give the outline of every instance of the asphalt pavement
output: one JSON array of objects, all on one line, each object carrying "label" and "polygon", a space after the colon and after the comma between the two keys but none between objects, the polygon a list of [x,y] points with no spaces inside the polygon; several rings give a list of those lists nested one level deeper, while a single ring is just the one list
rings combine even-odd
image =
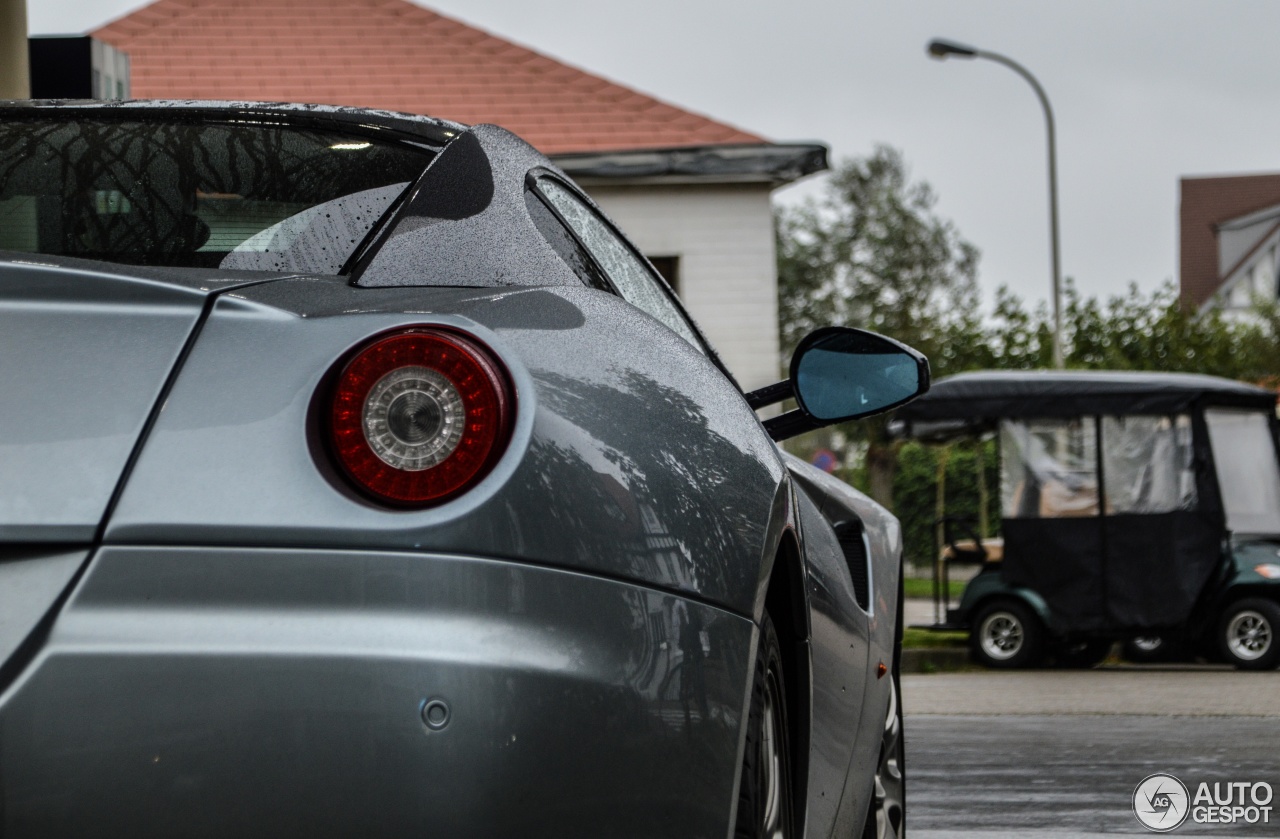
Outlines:
[{"label": "asphalt pavement", "polygon": [[1132,812],[1132,798],[1137,784],[1152,773],[1172,773],[1196,795],[1200,783],[1268,782],[1276,795],[1269,823],[1196,824],[1190,819],[1171,834],[1235,837],[1280,837],[1280,673],[1241,673],[1221,668],[1188,666],[1180,667],[1112,667],[1086,671],[972,672],[903,676],[904,710],[907,716],[908,835],[917,839],[960,839],[1020,837],[1059,839],[1116,834],[1147,834]]}]

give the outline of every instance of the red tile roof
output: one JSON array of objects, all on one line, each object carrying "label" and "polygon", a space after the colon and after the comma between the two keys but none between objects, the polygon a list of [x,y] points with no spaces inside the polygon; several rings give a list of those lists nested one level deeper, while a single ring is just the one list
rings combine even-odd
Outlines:
[{"label": "red tile roof", "polygon": [[91,33],[130,55],[132,95],[142,98],[245,99],[349,105],[419,113],[470,123],[491,122],[507,127],[547,153],[693,146],[767,142],[758,136],[684,110],[560,62],[404,0],[159,0]]},{"label": "red tile roof", "polygon": [[1280,203],[1280,174],[1263,174],[1219,177],[1187,177],[1180,180],[1180,292],[1184,302],[1197,306],[1203,304],[1217,290],[1224,278],[1219,273],[1219,255],[1216,225]]}]

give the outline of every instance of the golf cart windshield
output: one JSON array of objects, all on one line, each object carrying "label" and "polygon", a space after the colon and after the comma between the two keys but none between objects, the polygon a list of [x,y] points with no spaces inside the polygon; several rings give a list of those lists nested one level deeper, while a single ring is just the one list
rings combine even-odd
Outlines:
[{"label": "golf cart windshield", "polygon": [[1205,413],[1228,529],[1234,533],[1254,535],[1280,535],[1280,467],[1277,463],[1275,445],[1268,416],[1260,412],[1222,409],[1209,409]]}]

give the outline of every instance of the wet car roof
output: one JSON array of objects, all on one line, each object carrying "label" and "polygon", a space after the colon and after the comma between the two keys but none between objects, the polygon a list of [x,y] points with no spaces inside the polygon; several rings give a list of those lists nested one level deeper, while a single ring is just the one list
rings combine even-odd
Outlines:
[{"label": "wet car roof", "polygon": [[225,120],[274,118],[294,124],[305,124],[370,133],[389,133],[416,140],[438,148],[469,128],[464,124],[415,114],[332,105],[234,101],[190,100],[137,100],[115,101],[81,100],[19,100],[0,102],[0,118],[11,118],[38,115],[56,110],[63,117],[70,111],[81,111],[96,118],[112,117],[145,119],[163,112],[165,118],[181,117],[196,120],[204,119]]}]

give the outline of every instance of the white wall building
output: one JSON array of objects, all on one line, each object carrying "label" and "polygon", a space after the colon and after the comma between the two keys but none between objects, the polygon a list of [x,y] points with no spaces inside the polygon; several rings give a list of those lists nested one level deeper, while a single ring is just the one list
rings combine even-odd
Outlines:
[{"label": "white wall building", "polygon": [[1220,223],[1217,227],[1219,271],[1223,281],[1201,308],[1217,308],[1230,318],[1251,317],[1255,302],[1259,300],[1273,301],[1277,299],[1277,250],[1280,245],[1280,204]]},{"label": "white wall building", "polygon": [[811,144],[777,144],[660,151],[626,151],[604,154],[558,156],[557,161],[576,178],[662,272],[744,389],[751,390],[778,381],[782,374],[778,334],[776,257],[771,194],[776,187],[826,166],[826,148]]},{"label": "white wall building", "polygon": [[1280,173],[1260,173],[1248,175],[1183,177],[1180,182],[1179,231],[1180,258],[1179,271],[1180,292],[1184,303],[1201,311],[1219,310],[1228,318],[1252,317],[1255,300],[1275,301],[1280,298],[1280,285],[1277,281],[1280,261]]}]

